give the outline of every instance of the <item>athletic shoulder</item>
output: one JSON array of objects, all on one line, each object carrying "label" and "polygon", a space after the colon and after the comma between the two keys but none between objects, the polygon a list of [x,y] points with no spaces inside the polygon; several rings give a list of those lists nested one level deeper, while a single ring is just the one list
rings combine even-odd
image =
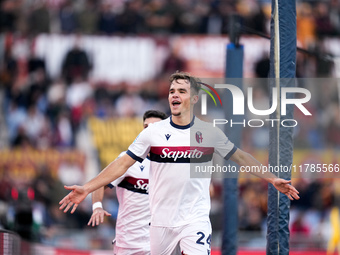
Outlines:
[{"label": "athletic shoulder", "polygon": [[153,123],[149,124],[148,128],[146,128],[146,130],[150,130],[154,131],[155,129],[159,129],[163,127],[168,125],[170,122],[170,117],[167,117],[169,118]]}]

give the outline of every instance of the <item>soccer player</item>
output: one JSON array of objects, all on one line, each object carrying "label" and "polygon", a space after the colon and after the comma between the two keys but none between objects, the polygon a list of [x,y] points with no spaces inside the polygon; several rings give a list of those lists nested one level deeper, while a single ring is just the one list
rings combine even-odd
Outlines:
[{"label": "soccer player", "polygon": [[[151,216],[150,237],[151,255],[169,255],[179,243],[182,254],[206,255],[210,253],[211,226],[209,218],[210,204],[209,190],[210,178],[190,178],[190,167],[192,163],[208,166],[212,165],[212,159],[213,153],[217,153],[226,159],[230,159],[241,166],[257,166],[261,169],[261,164],[249,154],[236,147],[219,128],[215,128],[209,123],[203,122],[193,115],[193,107],[198,101],[198,94],[200,86],[198,79],[185,73],[177,72],[170,76],[170,86],[168,99],[171,112],[171,117],[156,123],[141,132],[134,142],[130,146],[126,154],[110,164],[96,177],[82,186],[64,186],[71,192],[60,201],[60,209],[66,212],[73,206],[71,213],[75,211],[78,205],[91,192],[106,184],[108,180],[115,180],[137,161],[141,162],[150,153],[150,179],[149,189]],[[298,192],[288,181],[277,177],[273,173],[261,177],[274,185],[276,189],[285,194],[291,199],[299,199]]]},{"label": "soccer player", "polygon": [[[117,196],[119,203],[119,207],[116,228],[116,235],[114,249],[114,255],[150,255],[150,249],[149,232],[150,214],[149,199],[148,194],[150,159],[147,157],[141,163],[137,162],[134,164],[120,177],[106,186],[111,188],[116,187]],[[102,202],[104,195],[104,186],[92,193],[93,213],[88,224],[94,226],[104,222],[104,216],[112,216],[102,208]],[[153,123],[166,119],[167,115],[162,112],[154,110],[149,110],[144,113],[143,120],[143,125],[144,129]],[[124,151],[119,157],[125,154]]]}]

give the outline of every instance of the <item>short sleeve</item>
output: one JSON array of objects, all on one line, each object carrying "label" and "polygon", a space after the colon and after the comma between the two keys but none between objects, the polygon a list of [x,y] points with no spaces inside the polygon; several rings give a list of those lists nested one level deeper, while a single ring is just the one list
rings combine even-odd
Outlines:
[{"label": "short sleeve", "polygon": [[150,148],[152,133],[153,127],[151,126],[142,131],[137,137],[134,141],[129,147],[127,152],[126,153],[131,157],[137,161],[141,163],[146,157],[148,155]]},{"label": "short sleeve", "polygon": [[216,127],[215,134],[215,152],[217,153],[225,159],[227,160],[234,154],[237,149],[237,148],[229,139],[220,129]]}]

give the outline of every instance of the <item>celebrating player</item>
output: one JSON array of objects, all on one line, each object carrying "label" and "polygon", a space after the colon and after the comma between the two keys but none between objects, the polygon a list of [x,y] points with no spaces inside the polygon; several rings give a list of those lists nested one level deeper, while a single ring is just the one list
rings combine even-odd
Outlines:
[{"label": "celebrating player", "polygon": [[[116,238],[114,249],[114,255],[122,255],[126,254],[133,255],[135,254],[150,255],[149,227],[150,219],[150,213],[148,191],[150,160],[146,157],[141,163],[137,162],[134,164],[120,177],[106,186],[111,188],[116,187],[117,196],[119,203],[119,207],[116,228]],[[92,193],[93,213],[88,224],[94,226],[104,222],[104,216],[108,216],[112,215],[102,208],[102,202],[104,195],[104,187],[102,187]],[[167,118],[166,114],[162,112],[154,110],[149,110],[144,113],[143,120],[143,127],[146,128],[152,123],[158,122]],[[124,151],[119,157],[120,157],[126,153]]]},{"label": "celebrating player", "polygon": [[[137,161],[142,162],[150,152],[150,180],[149,189],[151,216],[150,237],[151,255],[169,255],[179,243],[182,254],[205,255],[210,252],[211,228],[209,217],[210,205],[209,186],[210,178],[190,178],[190,165],[194,163],[208,166],[212,165],[212,157],[215,152],[227,160],[232,160],[241,166],[256,166],[261,167],[260,163],[249,154],[235,147],[220,129],[214,127],[209,123],[203,122],[193,115],[193,107],[197,102],[200,85],[198,79],[185,73],[176,72],[170,78],[170,86],[168,98],[172,116],[165,120],[155,123],[148,128],[143,130],[129,148],[126,154],[110,164],[96,177],[82,186],[64,186],[71,192],[60,201],[60,208],[66,212],[73,206],[71,213],[75,211],[78,205],[88,194],[102,186],[106,185],[108,180],[115,180]],[[273,184],[276,189],[285,194],[291,199],[299,199],[298,192],[288,181],[279,178],[270,173],[261,177]],[[198,133],[200,139],[195,138]]]}]

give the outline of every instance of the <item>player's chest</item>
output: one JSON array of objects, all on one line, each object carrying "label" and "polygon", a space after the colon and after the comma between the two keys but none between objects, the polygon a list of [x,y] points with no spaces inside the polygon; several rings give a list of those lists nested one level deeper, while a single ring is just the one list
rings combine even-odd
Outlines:
[{"label": "player's chest", "polygon": [[208,130],[202,129],[189,129],[185,130],[165,130],[153,135],[152,138],[151,147],[181,147],[186,146],[211,147],[214,145],[214,141],[212,138],[212,134]]}]

